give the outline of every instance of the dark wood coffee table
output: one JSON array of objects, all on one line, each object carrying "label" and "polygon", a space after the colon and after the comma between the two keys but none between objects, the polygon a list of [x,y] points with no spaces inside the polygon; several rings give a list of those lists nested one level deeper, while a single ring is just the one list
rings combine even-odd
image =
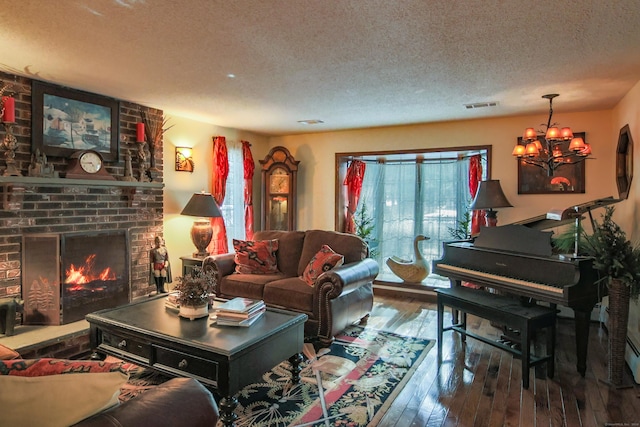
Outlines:
[{"label": "dark wood coffee table", "polygon": [[234,426],[236,417],[233,411],[237,405],[236,393],[243,387],[260,379],[263,374],[288,357],[292,365],[292,378],[295,383],[299,381],[301,354],[304,341],[304,325],[307,315],[269,308],[261,318],[249,327],[232,327],[212,325],[208,317],[191,321],[180,317],[175,311],[165,308],[163,296],[89,314],[85,317],[90,324],[91,347],[98,353],[108,354],[175,376],[195,378],[222,397],[219,403],[222,420],[225,426]]}]

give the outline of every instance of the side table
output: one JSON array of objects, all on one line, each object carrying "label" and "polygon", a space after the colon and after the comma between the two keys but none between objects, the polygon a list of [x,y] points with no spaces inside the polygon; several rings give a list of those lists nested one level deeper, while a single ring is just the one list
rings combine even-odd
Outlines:
[{"label": "side table", "polygon": [[202,264],[203,258],[198,258],[191,256],[183,256],[179,258],[182,260],[182,276],[184,276],[191,273],[194,267],[198,266],[202,266]]}]

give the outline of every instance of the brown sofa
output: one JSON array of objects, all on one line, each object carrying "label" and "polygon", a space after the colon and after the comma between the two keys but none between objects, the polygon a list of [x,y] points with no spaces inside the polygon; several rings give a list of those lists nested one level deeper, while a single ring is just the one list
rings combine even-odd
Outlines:
[{"label": "brown sofa", "polygon": [[73,427],[162,427],[211,427],[216,425],[219,417],[218,407],[211,393],[195,379],[185,378],[174,378],[151,389],[123,403],[103,411],[72,426]]},{"label": "brown sofa", "polygon": [[[310,230],[306,231],[260,231],[255,233],[254,240],[265,240],[278,239],[277,263],[279,274],[241,274],[235,272],[234,253],[210,256],[203,259],[203,268],[214,273],[217,278],[216,295],[223,298],[242,297],[257,299],[263,299],[268,306],[286,309],[307,314],[308,319],[305,325],[305,336],[308,341],[317,341],[324,346],[329,345],[336,334],[352,323],[366,321],[373,305],[373,293],[372,284],[379,271],[378,263],[369,257],[368,245],[356,235],[324,230]],[[313,287],[306,284],[301,277],[310,260],[325,244],[338,253],[344,255],[344,264],[319,275]]]}]

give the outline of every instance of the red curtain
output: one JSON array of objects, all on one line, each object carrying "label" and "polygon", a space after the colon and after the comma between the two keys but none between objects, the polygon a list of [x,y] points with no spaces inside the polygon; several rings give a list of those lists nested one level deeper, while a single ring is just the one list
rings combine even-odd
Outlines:
[{"label": "red curtain", "polygon": [[[482,176],[482,172],[481,155],[475,155],[470,158],[469,175],[469,191],[472,199],[475,198]],[[471,235],[477,235],[480,231],[480,225],[485,224],[485,214],[484,210],[475,210],[471,212],[472,217],[471,220]]]},{"label": "red curtain", "polygon": [[[212,189],[212,194],[218,205],[221,207],[224,201],[226,189],[226,183],[229,171],[228,154],[225,137],[221,136],[213,137],[213,166]],[[212,218],[211,222],[213,230],[213,238],[207,250],[212,254],[220,254],[229,253],[228,249],[226,228],[224,222],[224,218],[219,217],[217,218]]]},{"label": "red curtain", "polygon": [[247,141],[241,141],[242,145],[243,155],[244,183],[244,206],[245,228],[246,240],[253,240],[253,219],[254,217],[252,199],[252,189],[255,166],[250,147],[252,145]]},{"label": "red curtain", "polygon": [[346,176],[343,184],[347,186],[347,195],[348,203],[345,221],[344,231],[348,233],[354,234],[356,230],[354,218],[360,196],[361,191],[366,167],[365,163],[359,160],[354,160],[348,168]]}]

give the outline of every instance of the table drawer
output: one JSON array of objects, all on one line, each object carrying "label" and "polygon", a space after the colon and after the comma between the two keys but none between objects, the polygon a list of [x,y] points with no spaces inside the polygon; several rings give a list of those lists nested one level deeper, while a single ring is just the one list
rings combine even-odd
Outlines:
[{"label": "table drawer", "polygon": [[104,330],[101,335],[101,341],[97,346],[107,346],[119,353],[124,353],[130,355],[135,359],[141,359],[148,363],[151,350],[151,344],[139,339],[129,337],[125,335],[115,334]]},{"label": "table drawer", "polygon": [[161,367],[177,374],[184,373],[188,376],[195,376],[203,378],[217,384],[219,366],[217,362],[188,354],[172,349],[167,348],[160,346],[154,346],[155,350],[155,363],[163,366]]}]

